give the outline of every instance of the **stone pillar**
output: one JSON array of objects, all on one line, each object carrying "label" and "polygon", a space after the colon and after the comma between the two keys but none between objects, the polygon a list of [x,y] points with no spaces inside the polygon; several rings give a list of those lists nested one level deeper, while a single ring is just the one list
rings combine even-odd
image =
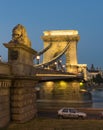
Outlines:
[{"label": "stone pillar", "polygon": [[9,64],[1,62],[0,63],[0,128],[3,127],[4,127],[9,123],[11,118],[10,113],[10,94],[11,80],[12,77],[10,75],[10,68]]},{"label": "stone pillar", "polygon": [[9,42],[11,43],[7,43],[3,44],[8,48],[8,62],[10,63],[11,67],[11,72],[13,76],[11,90],[11,120],[12,120],[18,123],[23,123],[30,120],[36,116],[37,112],[36,103],[35,86],[35,85],[38,81],[38,80],[35,76],[33,72],[36,70],[33,67],[33,56],[35,55],[36,51],[33,50],[33,49],[22,44],[17,43],[13,43]]},{"label": "stone pillar", "polygon": [[4,76],[2,80],[0,77],[0,127],[3,127],[7,125],[10,121],[10,92],[11,80],[5,78],[8,78],[5,76],[5,77]]},{"label": "stone pillar", "polygon": [[51,42],[52,44],[52,45],[47,52],[44,53],[43,60],[44,63],[49,61],[55,57],[56,56],[60,54],[67,45],[68,44],[70,44],[66,52],[65,51],[66,61],[66,68],[67,72],[71,72],[70,67],[71,65],[74,69],[74,73],[75,72],[75,68],[74,65],[75,67],[78,63],[77,56],[77,43],[80,37],[79,36],[78,31],[74,30],[57,30],[53,31],[46,31],[44,32],[44,36],[42,36],[42,38],[44,42],[44,48],[48,46]]},{"label": "stone pillar", "polygon": [[13,85],[11,89],[11,112],[12,116],[11,119],[16,122],[21,123],[23,123],[30,120],[36,116],[37,114],[36,100],[35,87],[36,82],[34,78],[32,77],[15,77],[14,82],[13,80]]},{"label": "stone pillar", "polygon": [[8,47],[8,61],[10,65],[11,63],[11,73],[14,75],[23,75],[21,76],[25,75],[23,76],[27,75],[31,75],[33,66],[33,58],[36,52],[36,51],[31,48],[28,47],[22,44],[9,43],[5,43],[4,45],[7,49]]}]

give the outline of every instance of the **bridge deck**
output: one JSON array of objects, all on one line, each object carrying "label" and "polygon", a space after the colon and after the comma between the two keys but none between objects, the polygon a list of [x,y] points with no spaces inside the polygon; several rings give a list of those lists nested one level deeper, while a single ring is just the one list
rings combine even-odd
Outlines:
[{"label": "bridge deck", "polygon": [[71,80],[76,79],[81,79],[82,77],[77,75],[69,74],[70,75],[64,74],[36,74],[36,76],[40,78],[40,81],[44,81],[53,80],[70,80],[73,79]]}]

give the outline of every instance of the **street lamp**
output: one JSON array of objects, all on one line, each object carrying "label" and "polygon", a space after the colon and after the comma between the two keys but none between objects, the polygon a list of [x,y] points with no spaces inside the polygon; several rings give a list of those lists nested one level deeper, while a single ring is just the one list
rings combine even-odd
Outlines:
[{"label": "street lamp", "polygon": [[2,57],[0,55],[0,63],[2,61]]},{"label": "street lamp", "polygon": [[56,68],[54,69],[58,70],[58,63],[56,62],[54,63]]},{"label": "street lamp", "polygon": [[65,66],[66,67],[67,66],[63,65],[62,65],[64,73],[66,70]]},{"label": "street lamp", "polygon": [[40,56],[39,55],[36,57],[37,63],[38,65],[40,61]]},{"label": "street lamp", "polygon": [[62,63],[62,60],[59,60],[60,63]]}]

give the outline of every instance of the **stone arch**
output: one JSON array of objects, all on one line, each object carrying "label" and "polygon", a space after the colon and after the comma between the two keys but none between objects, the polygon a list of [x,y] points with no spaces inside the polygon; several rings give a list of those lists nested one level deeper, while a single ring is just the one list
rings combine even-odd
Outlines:
[{"label": "stone arch", "polygon": [[[67,72],[73,71],[76,72],[77,66],[78,62],[77,55],[77,42],[79,41],[80,37],[78,33],[78,31],[74,30],[55,30],[53,31],[44,31],[44,36],[43,34],[42,38],[44,42],[44,48],[47,47],[50,42],[52,42],[52,46],[51,47],[48,51],[44,53],[43,58],[43,63],[50,61],[56,54],[58,54],[63,51],[63,49],[68,45],[66,44],[70,44],[70,45],[66,52],[65,51],[66,63],[66,68]],[[72,69],[70,68],[73,67]]]}]

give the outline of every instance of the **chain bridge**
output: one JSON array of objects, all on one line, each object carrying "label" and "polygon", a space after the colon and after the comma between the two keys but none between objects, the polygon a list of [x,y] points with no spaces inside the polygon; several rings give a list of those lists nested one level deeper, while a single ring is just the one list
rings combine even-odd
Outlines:
[{"label": "chain bridge", "polygon": [[[77,42],[79,41],[80,37],[77,30],[63,30],[45,31],[43,36],[41,37],[44,43],[44,49],[38,52],[35,50],[31,48],[31,42],[27,34],[25,27],[20,24],[19,24],[13,28],[12,33],[12,39],[7,43],[3,43],[3,44],[8,50],[8,60],[7,62],[3,62],[2,57],[0,57],[0,127],[4,127],[5,126],[11,121],[13,121],[19,123],[23,123],[28,121],[32,119],[36,116],[37,112],[36,101],[36,93],[35,86],[40,82],[42,82],[52,80],[61,80],[59,79],[68,80],[78,80],[76,81],[85,80],[86,78],[86,65],[84,64],[78,64],[77,55]],[[65,60],[61,58],[65,57]]]},{"label": "chain bridge", "polygon": [[[57,79],[62,79],[79,78],[86,79],[86,65],[82,64],[78,64],[77,55],[77,42],[79,41],[80,37],[77,30],[54,30],[52,31],[45,31],[43,36],[41,37],[44,42],[44,49],[39,52],[38,51],[34,57],[35,62],[34,67],[38,70],[38,68],[43,71],[41,71],[36,71],[36,75],[41,77],[46,80],[47,77],[47,81],[51,76],[52,81],[54,76],[54,80]],[[40,64],[41,59],[41,55],[43,55],[42,61]]]}]

